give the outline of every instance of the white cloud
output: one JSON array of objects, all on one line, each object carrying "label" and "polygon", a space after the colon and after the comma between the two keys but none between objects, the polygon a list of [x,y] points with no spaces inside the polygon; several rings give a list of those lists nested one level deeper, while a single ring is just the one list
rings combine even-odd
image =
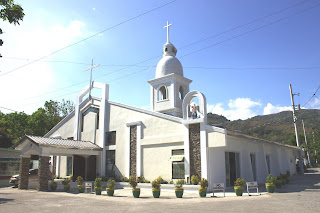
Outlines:
[{"label": "white cloud", "polygon": [[316,109],[320,109],[320,99],[316,97],[312,100],[311,99],[311,103],[310,101],[308,105],[310,108]]},{"label": "white cloud", "polygon": [[[55,25],[44,28],[33,26],[27,23],[23,27],[15,28],[9,25],[5,28],[8,33],[3,38],[5,43],[0,53],[4,56],[0,65],[0,75],[9,71],[10,71],[31,61],[23,61],[8,59],[4,58],[7,57],[36,59],[47,55],[74,42],[79,38],[84,36],[84,23],[79,21],[73,21],[67,26],[59,25]],[[44,98],[37,96],[51,90],[57,80],[57,70],[53,71],[50,66],[52,64],[37,62],[19,69],[6,75],[0,76],[0,89],[1,93],[0,106],[15,109],[19,111],[23,110],[28,113],[31,113],[44,104],[42,103],[26,105],[25,102],[34,103]],[[30,97],[37,97],[28,100],[24,100]]]},{"label": "white cloud", "polygon": [[227,119],[232,120],[242,119],[243,120],[257,115],[257,110],[256,108],[261,106],[262,104],[259,102],[254,101],[249,98],[238,98],[233,100],[233,99],[229,100],[228,105],[228,109],[224,109],[223,107],[223,103],[219,103],[212,105],[208,105],[207,107],[207,111],[216,114],[225,116]]},{"label": "white cloud", "polygon": [[264,107],[263,115],[265,115],[277,113],[283,111],[292,111],[292,107],[290,106],[282,106],[284,107],[279,106],[275,106],[270,103],[268,103],[267,106]]}]

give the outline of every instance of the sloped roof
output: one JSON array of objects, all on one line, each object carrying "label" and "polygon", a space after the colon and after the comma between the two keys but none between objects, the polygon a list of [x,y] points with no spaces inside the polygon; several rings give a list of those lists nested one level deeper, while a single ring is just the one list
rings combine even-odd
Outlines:
[{"label": "sloped roof", "polygon": [[27,135],[17,143],[16,147],[26,139],[28,139],[32,142],[38,145],[48,146],[69,148],[80,149],[97,150],[101,150],[103,149],[99,146],[91,142],[87,141],[82,141],[63,139],[53,138],[49,138],[37,136],[33,136]]},{"label": "sloped roof", "polygon": [[268,140],[255,137],[251,136],[241,133],[228,130],[227,133],[227,135],[233,136],[241,138],[253,140],[255,141],[268,143],[291,148],[301,150],[301,147],[294,146],[287,144],[282,143]]}]

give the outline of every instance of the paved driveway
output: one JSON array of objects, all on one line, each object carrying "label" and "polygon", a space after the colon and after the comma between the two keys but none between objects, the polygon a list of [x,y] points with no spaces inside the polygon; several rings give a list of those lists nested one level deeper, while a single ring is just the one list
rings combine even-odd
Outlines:
[{"label": "paved driveway", "polygon": [[115,197],[109,197],[104,194],[100,196],[92,194],[85,194],[58,192],[40,192],[33,190],[20,190],[12,188],[0,188],[0,212],[62,212],[139,212],[300,212],[320,212],[320,169],[312,169],[304,175],[296,175],[291,178],[291,182],[276,193],[271,194],[263,193],[260,195],[247,196],[245,193],[243,197],[237,197],[232,193],[227,193],[227,197],[211,197],[212,194],[208,194],[207,198],[199,198],[197,194],[193,193],[185,193],[183,199],[176,199],[173,191],[161,191],[161,198],[157,199],[152,198],[151,190],[142,190],[141,198],[137,199],[133,198],[130,189],[126,189],[116,190]]}]

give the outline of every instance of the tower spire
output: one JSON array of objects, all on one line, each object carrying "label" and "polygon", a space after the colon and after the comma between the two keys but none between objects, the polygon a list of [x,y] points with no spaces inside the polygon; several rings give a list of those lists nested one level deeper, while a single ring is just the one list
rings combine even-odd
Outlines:
[{"label": "tower spire", "polygon": [[171,43],[169,41],[169,27],[173,25],[168,23],[170,22],[167,21],[167,25],[162,28],[167,28],[167,43]]}]

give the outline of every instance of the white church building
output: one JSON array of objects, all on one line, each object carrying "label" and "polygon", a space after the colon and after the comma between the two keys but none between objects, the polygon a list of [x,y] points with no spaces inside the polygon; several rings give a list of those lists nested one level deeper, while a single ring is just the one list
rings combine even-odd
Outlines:
[{"label": "white church building", "polygon": [[[163,47],[163,56],[156,67],[155,78],[148,81],[150,85],[150,110],[138,108],[109,100],[109,85],[103,83],[93,82],[81,91],[76,98],[75,111],[67,116],[43,137],[26,136],[21,140],[16,148],[22,151],[20,170],[21,184],[20,188],[25,188],[28,181],[25,168],[32,155],[40,155],[39,177],[40,189],[44,190],[47,186],[45,175],[48,167],[58,176],[64,177],[72,175],[76,178],[79,174],[87,180],[94,180],[97,176],[116,177],[142,176],[151,181],[160,176],[166,180],[184,179],[189,183],[192,175],[196,175],[209,180],[209,191],[214,183],[223,183],[231,187],[238,176],[248,181],[256,181],[264,184],[269,173],[275,176],[288,171],[292,174],[296,174],[296,159],[301,156],[301,148],[256,138],[239,133],[228,131],[223,128],[207,125],[207,105],[205,95],[198,91],[189,90],[192,81],[184,76],[182,65],[176,57],[177,49],[169,40],[169,33],[167,24],[167,41]],[[84,99],[92,88],[100,89],[101,97],[90,96]],[[199,103],[198,106],[194,106],[194,102]]]}]

